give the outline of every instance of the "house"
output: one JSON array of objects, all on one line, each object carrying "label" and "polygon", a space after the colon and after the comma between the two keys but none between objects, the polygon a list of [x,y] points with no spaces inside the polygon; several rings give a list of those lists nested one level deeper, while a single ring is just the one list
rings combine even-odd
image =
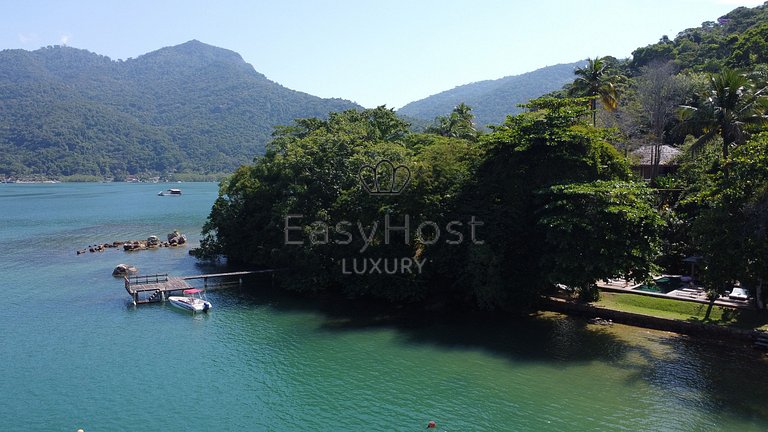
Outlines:
[{"label": "house", "polygon": [[[636,160],[632,168],[636,172],[644,179],[648,180],[652,177],[654,153],[654,145],[644,145],[631,152],[632,159]],[[660,153],[658,171],[657,175],[664,175],[675,171],[677,167],[676,157],[680,154],[680,150],[674,147],[667,145],[660,146]]]}]

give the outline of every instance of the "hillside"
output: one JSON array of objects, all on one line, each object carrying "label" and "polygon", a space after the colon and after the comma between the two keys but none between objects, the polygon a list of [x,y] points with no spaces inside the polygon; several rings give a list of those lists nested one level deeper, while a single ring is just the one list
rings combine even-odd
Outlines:
[{"label": "hillside", "polygon": [[472,107],[472,111],[479,126],[486,126],[492,124],[501,124],[507,115],[519,113],[521,109],[517,106],[531,99],[561,88],[565,84],[572,81],[575,68],[582,66],[584,61],[550,66],[520,75],[510,76],[495,80],[489,80],[463,85],[408,104],[398,110],[398,114],[428,121],[433,121],[435,117],[448,114],[457,105],[462,102]]},{"label": "hillside", "polygon": [[636,49],[632,54],[631,68],[635,71],[648,64],[670,61],[674,61],[679,69],[700,72],[717,72],[725,66],[730,67],[743,68],[768,62],[768,6],[764,4],[753,8],[739,7],[714,21],[706,21],[699,27],[687,29],[678,33],[673,40],[664,35],[657,43]]},{"label": "hillside", "polygon": [[325,117],[328,112],[360,107],[351,102],[338,99],[323,99],[283,87],[257,72],[236,53],[195,41],[165,48],[125,61],[117,61],[83,50],[61,46],[42,48],[36,51],[12,50],[0,51],[0,176],[37,175],[51,176],[90,175],[102,177],[120,177],[137,174],[165,174],[177,172],[212,173],[228,172],[262,154],[275,125],[287,124],[298,117]]}]

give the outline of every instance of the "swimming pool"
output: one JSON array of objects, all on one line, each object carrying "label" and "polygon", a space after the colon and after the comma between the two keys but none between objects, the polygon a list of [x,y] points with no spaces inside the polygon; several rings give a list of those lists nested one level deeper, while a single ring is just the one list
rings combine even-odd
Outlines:
[{"label": "swimming pool", "polygon": [[662,276],[664,277],[657,278],[651,283],[643,284],[633,289],[648,292],[667,293],[680,288],[683,284],[681,276]]}]

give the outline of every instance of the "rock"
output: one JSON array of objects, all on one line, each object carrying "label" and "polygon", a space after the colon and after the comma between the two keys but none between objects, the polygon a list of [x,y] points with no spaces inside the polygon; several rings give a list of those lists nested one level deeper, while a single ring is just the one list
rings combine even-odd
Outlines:
[{"label": "rock", "polygon": [[589,321],[590,324],[605,325],[611,325],[614,323],[609,319],[605,319],[598,317],[594,317],[596,318],[591,318]]},{"label": "rock", "polygon": [[126,264],[120,264],[113,270],[112,275],[117,277],[124,276],[125,276],[131,273],[135,273],[138,271],[136,267]]}]

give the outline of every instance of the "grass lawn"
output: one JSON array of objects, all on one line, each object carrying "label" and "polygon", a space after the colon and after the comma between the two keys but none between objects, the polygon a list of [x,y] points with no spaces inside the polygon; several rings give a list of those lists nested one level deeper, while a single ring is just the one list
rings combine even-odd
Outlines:
[{"label": "grass lawn", "polygon": [[[654,316],[662,318],[674,319],[695,322],[705,322],[704,318],[708,305],[699,303],[625,293],[600,292],[600,300],[592,304],[598,307]],[[742,328],[759,328],[763,330],[768,330],[768,314],[752,310],[734,309],[714,306],[709,319],[706,323],[721,325],[735,326]]]}]

